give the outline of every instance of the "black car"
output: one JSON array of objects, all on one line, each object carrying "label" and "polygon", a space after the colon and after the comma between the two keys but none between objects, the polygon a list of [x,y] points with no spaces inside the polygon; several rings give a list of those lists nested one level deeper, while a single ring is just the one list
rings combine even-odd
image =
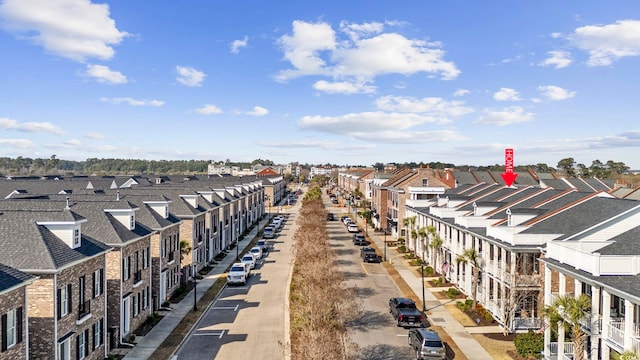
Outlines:
[{"label": "black car", "polygon": [[327,220],[330,221],[334,221],[335,219],[334,214],[330,213],[328,213],[327,216]]},{"label": "black car", "polygon": [[354,245],[363,246],[365,246],[369,244],[365,237],[362,233],[358,233],[353,235],[353,241]]},{"label": "black car", "polygon": [[368,247],[365,247],[361,248],[361,253],[362,261],[365,262],[372,262],[379,263],[381,260],[379,255],[377,254],[375,249]]}]

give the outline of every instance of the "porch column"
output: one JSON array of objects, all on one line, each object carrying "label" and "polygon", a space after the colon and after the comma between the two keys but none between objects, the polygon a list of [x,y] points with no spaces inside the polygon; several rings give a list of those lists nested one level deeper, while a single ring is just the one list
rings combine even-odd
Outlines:
[{"label": "porch column", "polygon": [[558,359],[564,359],[563,354],[564,354],[565,334],[565,330],[562,321],[561,321],[559,322],[558,323]]},{"label": "porch column", "polygon": [[634,306],[632,302],[626,299],[625,299],[624,303],[625,309],[625,321],[624,330],[625,328],[624,337],[624,350],[632,350],[632,338],[635,334],[634,323]]},{"label": "porch column", "polygon": [[559,272],[559,296],[564,296],[566,293],[566,276],[561,272]]},{"label": "porch column", "polygon": [[591,355],[591,359],[598,359],[598,338],[599,340],[598,330],[593,331],[600,326],[599,322],[599,318],[601,309],[599,308],[601,295],[600,292],[600,288],[592,286],[592,297],[591,324],[592,328],[591,343],[591,350],[590,348]]},{"label": "porch column", "polygon": [[574,294],[576,298],[580,296],[582,293],[582,284],[578,279],[574,279]]},{"label": "porch column", "polygon": [[[602,332],[603,344],[604,340],[609,338],[609,324],[611,320],[610,316],[611,312],[611,295],[604,289],[602,289],[602,328],[603,326]],[[609,359],[609,346],[602,346],[602,359]]]},{"label": "porch column", "polygon": [[552,271],[548,266],[544,266],[544,305],[546,306],[551,305],[551,289],[552,275]]}]

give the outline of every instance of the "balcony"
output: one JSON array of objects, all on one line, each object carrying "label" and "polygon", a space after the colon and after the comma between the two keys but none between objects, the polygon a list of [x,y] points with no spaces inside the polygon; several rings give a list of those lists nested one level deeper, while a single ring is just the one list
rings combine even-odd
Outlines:
[{"label": "balcony", "polygon": [[603,334],[603,338],[605,338],[608,342],[612,343],[621,349],[625,349],[624,348],[625,337],[630,337],[634,346],[638,345],[638,339],[640,336],[640,324],[636,323],[633,324],[633,329],[631,334],[625,334],[625,322],[624,318],[621,320],[611,320],[606,328],[608,334]]},{"label": "balcony", "polygon": [[81,302],[78,306],[78,312],[77,323],[79,324],[83,322],[90,317],[91,313],[90,300],[85,300],[87,301]]},{"label": "balcony", "polygon": [[562,354],[558,353],[558,342],[552,342],[548,344],[548,352],[551,356],[547,359],[557,359],[568,360],[573,359],[573,343],[569,342],[565,342],[564,345]]},{"label": "balcony", "polygon": [[542,278],[540,274],[525,274],[527,275],[516,274],[515,277],[515,286],[522,287],[534,287],[538,288],[541,286],[542,282]]}]

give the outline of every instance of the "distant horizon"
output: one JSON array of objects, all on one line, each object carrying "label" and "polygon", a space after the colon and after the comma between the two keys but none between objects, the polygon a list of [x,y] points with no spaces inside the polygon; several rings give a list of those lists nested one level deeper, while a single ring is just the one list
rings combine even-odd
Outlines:
[{"label": "distant horizon", "polygon": [[0,5],[0,54],[4,54],[0,75],[4,90],[0,114],[0,152],[6,156],[48,157],[51,153],[77,162],[89,158],[126,158],[150,160],[235,159],[246,162],[265,156],[278,163],[322,164],[338,160],[345,164],[371,164],[402,159],[409,163],[433,159],[452,164],[501,164],[505,147],[515,149],[515,164],[554,163],[570,154],[581,164],[614,159],[640,170],[640,112],[638,72],[640,65],[640,3],[636,0],[570,0],[557,2],[471,1],[443,2],[415,0],[398,1],[381,0],[369,5],[333,0],[300,3],[247,0],[238,2],[161,2],[97,0],[1,0]]}]

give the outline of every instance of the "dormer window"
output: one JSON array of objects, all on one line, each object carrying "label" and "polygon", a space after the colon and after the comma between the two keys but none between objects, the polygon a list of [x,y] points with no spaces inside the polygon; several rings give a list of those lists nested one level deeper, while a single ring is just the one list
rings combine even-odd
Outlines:
[{"label": "dormer window", "polygon": [[422,185],[423,187],[427,187],[428,185],[428,179],[422,179]]},{"label": "dormer window", "polygon": [[136,213],[132,212],[130,218],[130,228],[131,230],[135,229],[135,214]]},{"label": "dormer window", "polygon": [[75,248],[81,246],[81,240],[80,229],[76,228],[77,229],[74,229],[73,243],[73,247]]}]

